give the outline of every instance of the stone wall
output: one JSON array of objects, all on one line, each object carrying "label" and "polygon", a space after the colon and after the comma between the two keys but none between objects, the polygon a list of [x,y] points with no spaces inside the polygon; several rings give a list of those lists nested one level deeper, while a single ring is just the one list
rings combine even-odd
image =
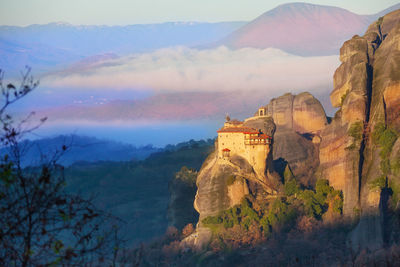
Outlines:
[{"label": "stone wall", "polygon": [[218,156],[219,158],[223,158],[223,154],[222,150],[226,148],[230,149],[230,155],[234,155],[236,154],[241,155],[245,154],[244,134],[239,132],[235,133],[224,132],[222,133],[218,133]]},{"label": "stone wall", "polygon": [[237,155],[242,157],[246,159],[250,163],[257,175],[260,180],[265,180],[266,160],[268,155],[270,151],[270,145],[245,145],[244,139],[246,134],[240,132],[236,133],[223,132],[218,134],[218,159],[224,159],[223,150],[226,148],[230,150],[230,157]]}]

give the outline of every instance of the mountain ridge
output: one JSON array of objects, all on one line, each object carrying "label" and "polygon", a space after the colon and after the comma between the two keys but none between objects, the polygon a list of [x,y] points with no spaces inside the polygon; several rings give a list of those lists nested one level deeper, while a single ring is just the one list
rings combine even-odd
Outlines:
[{"label": "mountain ridge", "polygon": [[[0,67],[10,73],[18,73],[26,64],[41,72],[45,72],[54,67],[61,68],[87,57],[109,53],[120,55],[132,53],[151,51],[155,49],[181,45],[199,48],[208,48],[225,44],[229,47],[236,48],[247,46],[260,48],[275,47],[294,54],[310,56],[315,55],[330,55],[337,54],[341,41],[328,39],[321,44],[317,43],[309,49],[304,48],[306,40],[294,43],[288,47],[276,42],[257,43],[241,40],[240,35],[255,22],[231,21],[227,22],[206,23],[200,22],[169,22],[154,24],[137,24],[121,26],[91,25],[73,25],[66,22],[57,22],[45,24],[34,24],[22,27],[16,26],[0,26],[0,52],[4,53],[0,61]],[[400,7],[400,3],[373,15],[360,15],[341,8],[329,6],[318,6],[333,10],[352,19],[355,26],[350,27],[339,39],[343,41],[351,37],[349,33],[363,33],[371,22],[386,13]],[[298,9],[305,10],[317,5],[296,2],[281,5],[264,13],[255,20],[263,18],[267,14],[272,15],[283,10],[290,11],[292,15],[299,14]],[[285,28],[277,23],[268,27],[272,29],[282,29],[286,31],[285,35],[291,39],[282,39],[290,43],[299,31],[289,32],[290,28]],[[10,49],[6,42],[12,43],[14,47],[18,46],[28,48],[24,51]],[[320,39],[316,36],[313,40],[324,39],[320,29]],[[303,49],[294,49],[298,45],[303,45]],[[298,26],[303,25],[297,21],[293,25]],[[345,20],[347,27],[352,24]],[[335,18],[327,12],[328,17]],[[277,34],[270,34],[276,38]],[[262,30],[260,35],[265,35]],[[296,36],[304,38],[308,36]],[[123,40],[122,44],[117,40]],[[323,44],[323,49],[319,48]]]},{"label": "mountain ridge", "polygon": [[218,43],[218,45],[223,44],[234,49],[246,47],[262,48],[273,47],[281,49],[289,53],[303,56],[330,55],[336,54],[343,42],[355,34],[362,34],[367,28],[369,24],[383,14],[396,9],[400,8],[400,4],[395,5],[375,14],[367,15],[360,15],[339,7],[296,2],[279,5],[275,8],[264,13],[255,19],[229,35]]}]

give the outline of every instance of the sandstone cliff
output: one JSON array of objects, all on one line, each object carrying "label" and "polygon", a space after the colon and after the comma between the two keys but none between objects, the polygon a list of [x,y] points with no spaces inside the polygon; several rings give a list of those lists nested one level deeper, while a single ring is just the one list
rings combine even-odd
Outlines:
[{"label": "sandstone cliff", "polygon": [[[266,161],[265,174],[260,175],[246,158],[236,155],[228,160],[218,157],[218,146],[204,163],[197,178],[198,188],[194,205],[200,216],[196,234],[185,240],[199,248],[211,238],[211,230],[202,226],[201,220],[208,216],[213,216],[240,203],[244,196],[249,195],[255,199],[268,197],[279,191],[281,179],[274,171],[274,165],[280,162],[289,167],[296,179],[306,186],[311,186],[319,178],[328,179],[330,185],[343,192],[343,222],[349,222],[353,229],[349,236],[349,243],[355,249],[361,248],[378,249],[399,239],[400,234],[400,60],[400,9],[385,16],[370,26],[364,36],[356,36],[344,43],[340,51],[341,64],[334,74],[334,88],[331,94],[331,102],[338,110],[330,125],[319,101],[307,92],[298,95],[286,94],[270,101],[268,105],[261,107],[255,115],[244,122],[243,126],[255,128],[274,137]],[[313,190],[304,190],[309,193]]]},{"label": "sandstone cliff", "polygon": [[288,163],[291,169],[298,180],[305,185],[311,185],[315,180],[314,173],[318,167],[319,161],[318,155],[320,138],[319,136],[321,132],[327,124],[327,120],[325,112],[320,102],[309,93],[305,92],[297,95],[293,95],[289,93],[271,100],[269,104],[265,107],[266,115],[272,117],[276,125],[276,132],[274,136],[273,155],[275,162],[283,161]]},{"label": "sandstone cliff", "polygon": [[[278,174],[274,172],[272,162],[272,150],[267,150],[270,151],[265,159],[266,165],[266,169],[262,178],[246,158],[239,155],[233,155],[229,160],[218,157],[218,142],[216,142],[216,149],[205,161],[197,177],[197,191],[194,206],[199,213],[199,222],[197,226],[195,237],[192,236],[185,240],[195,247],[200,248],[208,242],[211,235],[210,229],[202,226],[202,220],[208,216],[213,216],[240,203],[246,195],[251,195],[255,198],[264,198],[269,194],[274,194],[280,182],[280,178]],[[254,127],[273,136],[276,127],[270,118],[258,118],[245,125]]]},{"label": "sandstone cliff", "polygon": [[[355,36],[350,40],[344,43],[340,51],[341,66],[337,69],[334,75],[334,88],[331,94],[332,105],[339,108],[331,124],[322,131],[322,141],[320,147],[320,166],[321,176],[328,179],[334,187],[343,191],[344,197],[344,215],[349,218],[355,220],[361,215],[358,225],[352,234],[352,246],[367,246],[372,249],[380,247],[387,241],[391,234],[383,223],[386,213],[389,194],[393,197],[397,194],[394,189],[400,179],[394,168],[398,161],[397,144],[392,148],[400,129],[400,20],[400,9],[381,18],[370,26],[364,36]],[[392,192],[388,193],[389,185],[393,184]],[[374,186],[381,180],[380,186]]]}]

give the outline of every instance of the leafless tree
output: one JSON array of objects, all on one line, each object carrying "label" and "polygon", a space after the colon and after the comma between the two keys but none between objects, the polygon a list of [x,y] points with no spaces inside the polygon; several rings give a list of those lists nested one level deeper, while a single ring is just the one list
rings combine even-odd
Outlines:
[{"label": "leafless tree", "polygon": [[74,266],[115,265],[121,244],[117,234],[118,226],[116,226],[117,219],[106,213],[97,209],[93,204],[93,199],[86,199],[65,190],[66,183],[63,167],[57,164],[57,160],[68,148],[64,145],[50,157],[48,161],[36,167],[21,167],[21,160],[24,156],[24,150],[20,144],[25,135],[33,131],[47,120],[41,117],[32,127],[33,112],[21,119],[17,119],[9,113],[9,107],[24,97],[37,87],[39,83],[30,75],[30,68],[22,74],[22,82],[18,87],[11,83],[4,84],[4,72],[0,71],[0,88],[1,92],[0,113],[0,147],[1,151],[0,164],[0,266],[36,266],[63,265]]}]

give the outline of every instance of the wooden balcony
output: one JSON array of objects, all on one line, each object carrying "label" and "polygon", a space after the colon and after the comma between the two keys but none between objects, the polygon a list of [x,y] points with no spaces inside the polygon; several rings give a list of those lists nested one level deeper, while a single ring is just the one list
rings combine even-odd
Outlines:
[{"label": "wooden balcony", "polygon": [[270,140],[271,139],[266,138],[268,139],[262,138],[253,138],[249,139],[245,139],[244,141],[246,146],[247,145],[267,145],[271,143]]}]

